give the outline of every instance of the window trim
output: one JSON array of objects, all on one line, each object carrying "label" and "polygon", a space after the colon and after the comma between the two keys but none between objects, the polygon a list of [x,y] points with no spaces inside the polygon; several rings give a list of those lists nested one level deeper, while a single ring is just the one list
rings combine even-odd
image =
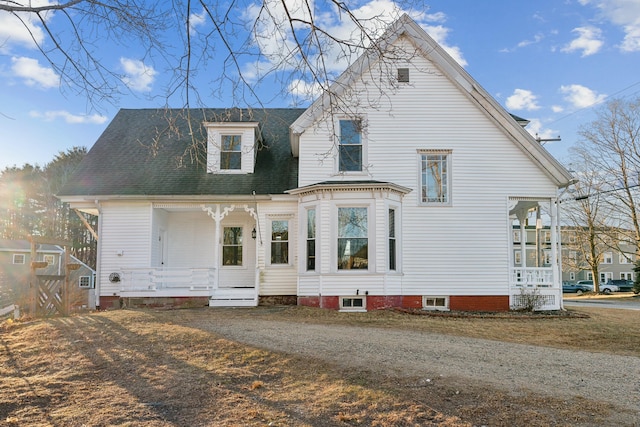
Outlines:
[{"label": "window trim", "polygon": [[[268,264],[270,266],[279,267],[288,266],[292,265],[292,251],[291,218],[288,214],[286,217],[279,217],[268,218],[269,241],[267,258]],[[276,263],[272,262],[272,244],[277,241],[273,239],[273,222],[287,222],[287,232],[288,236],[287,245],[287,263]]]},{"label": "window trim", "polygon": [[[26,254],[14,253],[12,259],[12,264],[23,265],[26,263]],[[21,261],[18,260],[21,259]]]},{"label": "window trim", "polygon": [[[429,311],[450,311],[449,304],[449,296],[441,295],[422,295],[422,309]],[[443,300],[443,306],[437,305],[427,305],[428,300],[434,300],[435,303],[439,299]]]},{"label": "window trim", "polygon": [[[44,254],[43,256],[43,260],[45,263],[46,261],[49,266],[54,265],[55,265],[55,255],[51,254]],[[47,259],[51,259],[51,262],[47,261]]]},{"label": "window trim", "polygon": [[[339,311],[344,312],[367,312],[366,296],[360,295],[352,295],[350,296],[339,296]],[[344,304],[345,300],[356,300],[358,299],[362,301],[362,306],[348,306],[346,308]]]},{"label": "window trim", "polygon": [[[219,171],[227,173],[234,173],[243,170],[243,142],[244,138],[242,133],[226,132],[221,132],[220,135],[219,165]],[[224,153],[229,153],[229,155],[235,154],[239,155],[240,159],[239,167],[233,168],[223,167],[223,163],[222,158]],[[236,150],[224,150],[224,142],[225,138],[231,138],[232,142],[235,138],[239,138],[239,145],[237,145],[238,149]]]},{"label": "window trim", "polygon": [[602,262],[599,264],[604,264],[608,265],[613,264],[613,252],[609,251],[605,252],[604,252],[602,256]]},{"label": "window trim", "polygon": [[[337,174],[352,175],[366,175],[366,165],[368,164],[367,147],[368,147],[367,140],[367,124],[365,116],[357,116],[353,117],[345,116],[336,117],[334,130],[336,137],[336,149],[337,151],[335,163],[335,170]],[[361,149],[360,170],[341,170],[341,149],[342,145],[341,140],[341,122],[344,121],[360,122],[360,144]]]},{"label": "window trim", "polygon": [[[79,288],[86,289],[90,289],[94,288],[94,285],[93,278],[94,277],[85,275],[83,276],[79,276],[78,280],[78,284]],[[83,279],[88,279],[88,283],[85,285],[83,285]]]},{"label": "window trim", "polygon": [[[247,233],[244,225],[240,224],[226,224],[222,226],[222,230],[220,246],[220,267],[227,269],[243,269],[247,268],[245,264],[245,241]],[[241,264],[225,265],[224,262],[224,246],[239,246],[241,249]],[[224,230],[227,228],[241,228],[241,245],[225,245],[224,240]]]},{"label": "window trim", "polygon": [[[374,270],[372,263],[373,242],[372,233],[372,219],[371,212],[372,210],[370,204],[353,204],[341,204],[335,206],[335,231],[332,235],[335,258],[333,262],[333,267],[335,271],[341,274],[349,274],[366,273]],[[366,210],[367,218],[367,268],[363,268],[349,269],[339,268],[340,257],[339,256],[339,239],[341,238],[339,235],[339,209],[349,209],[351,208],[357,209],[361,208]]]},{"label": "window trim", "polygon": [[[317,247],[318,239],[317,241],[318,229],[318,225],[317,210],[316,206],[312,206],[305,209],[305,227],[304,232],[305,240],[305,272],[315,272],[318,266]],[[313,243],[314,252],[312,257],[313,259],[313,267],[311,270],[309,267],[309,262],[311,258],[309,254],[309,246],[312,241]],[[313,231],[313,236],[310,236],[309,216],[311,211],[315,212],[314,213],[313,218],[314,222]]]},{"label": "window trim", "polygon": [[[387,242],[388,240],[387,249],[387,267],[388,271],[398,272],[398,229],[398,207],[391,205],[387,207]],[[393,230],[390,223],[392,211],[393,213]],[[392,243],[393,241],[393,260],[391,251]]]},{"label": "window trim", "polygon": [[[452,164],[453,150],[449,149],[417,149],[417,161],[418,165],[417,169],[418,177],[418,190],[417,194],[418,200],[418,205],[423,206],[441,206],[445,207],[452,206]],[[424,185],[422,172],[423,156],[446,156],[446,191],[445,195],[446,201],[441,202],[439,201],[425,201],[422,195]]]}]

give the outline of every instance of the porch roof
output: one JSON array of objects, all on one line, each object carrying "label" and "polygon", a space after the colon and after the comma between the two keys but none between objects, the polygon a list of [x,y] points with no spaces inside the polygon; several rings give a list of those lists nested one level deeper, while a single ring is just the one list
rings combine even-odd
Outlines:
[{"label": "porch roof", "polygon": [[[305,110],[289,108],[279,109],[245,110],[237,109],[124,109],[120,110],[80,164],[72,177],[58,195],[62,199],[80,196],[144,196],[250,195],[254,192],[258,194],[282,194],[288,189],[297,187],[298,163],[291,154],[289,140],[289,125]],[[254,174],[213,174],[206,171],[206,154],[207,132],[203,122],[259,122],[263,142],[257,153]]]}]

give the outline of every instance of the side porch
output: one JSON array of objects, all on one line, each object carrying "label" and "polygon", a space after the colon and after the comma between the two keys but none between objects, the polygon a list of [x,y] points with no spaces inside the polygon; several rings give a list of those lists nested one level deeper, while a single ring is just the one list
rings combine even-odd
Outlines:
[{"label": "side porch", "polygon": [[561,262],[559,214],[557,199],[553,198],[540,198],[510,197],[509,202],[509,225],[511,234],[510,243],[510,270],[509,285],[510,307],[514,309],[524,308],[538,310],[562,310]]}]

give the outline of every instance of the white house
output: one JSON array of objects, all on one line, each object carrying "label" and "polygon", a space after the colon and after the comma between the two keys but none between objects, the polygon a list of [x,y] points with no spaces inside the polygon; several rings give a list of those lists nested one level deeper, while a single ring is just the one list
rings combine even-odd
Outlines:
[{"label": "white house", "polygon": [[[343,73],[329,91],[306,109],[224,110],[127,110],[121,110],[92,148],[59,197],[74,208],[99,216],[97,291],[101,308],[123,301],[136,304],[179,303],[184,298],[213,306],[251,305],[271,301],[346,310],[367,310],[391,307],[497,311],[516,306],[523,292],[539,292],[547,310],[561,308],[557,192],[570,183],[572,177],[523,127],[521,121],[509,114],[416,23],[405,15],[388,29],[375,50],[369,51]],[[539,267],[516,266],[511,236],[514,223],[523,227],[530,212],[540,207],[547,213],[551,235],[551,266]],[[183,162],[187,149],[191,149],[206,162]],[[383,59],[379,52],[394,52]]]}]

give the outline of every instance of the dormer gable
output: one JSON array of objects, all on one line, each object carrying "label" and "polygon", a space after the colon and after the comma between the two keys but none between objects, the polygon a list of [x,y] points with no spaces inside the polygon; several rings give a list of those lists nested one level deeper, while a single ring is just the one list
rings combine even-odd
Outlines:
[{"label": "dormer gable", "polygon": [[254,172],[255,162],[259,142],[261,141],[258,122],[205,122],[204,125],[207,130],[207,172],[217,174],[248,174]]}]

